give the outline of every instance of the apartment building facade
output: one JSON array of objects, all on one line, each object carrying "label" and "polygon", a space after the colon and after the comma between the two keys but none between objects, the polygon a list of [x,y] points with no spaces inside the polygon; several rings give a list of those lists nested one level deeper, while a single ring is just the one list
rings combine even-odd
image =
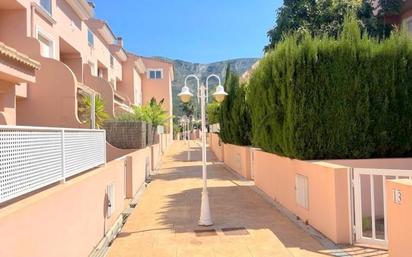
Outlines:
[{"label": "apartment building facade", "polygon": [[[163,105],[169,116],[172,117],[173,115],[172,81],[174,80],[174,72],[172,63],[158,58],[151,58],[141,57],[142,61],[146,68],[146,74],[142,78],[142,95],[143,103],[145,104],[149,103],[153,96],[158,101],[165,100]],[[173,134],[173,119],[168,120],[167,133]]]},{"label": "apartment building facade", "polygon": [[[86,118],[79,110],[84,98],[93,95],[98,95],[103,99],[105,110],[112,117],[131,110],[131,106],[145,103],[143,95],[149,96],[152,90],[147,86],[142,86],[146,81],[154,88],[158,84],[171,86],[169,69],[166,76],[154,81],[145,79],[147,73],[146,64],[141,57],[127,53],[123,46],[123,40],[115,35],[107,23],[94,17],[94,8],[93,4],[84,0],[5,0],[0,2],[0,42],[14,49],[39,64],[33,77],[28,80],[17,81],[19,85],[14,106],[15,117],[13,122],[0,121],[3,124],[15,124],[20,125],[83,128],[87,127]],[[154,67],[160,68],[166,65],[156,60],[160,64]],[[141,92],[148,87],[149,92]],[[166,92],[172,91],[168,88],[164,88]],[[172,110],[167,105],[167,112]],[[171,95],[167,101],[171,103]],[[163,99],[167,95],[162,93]]]}]

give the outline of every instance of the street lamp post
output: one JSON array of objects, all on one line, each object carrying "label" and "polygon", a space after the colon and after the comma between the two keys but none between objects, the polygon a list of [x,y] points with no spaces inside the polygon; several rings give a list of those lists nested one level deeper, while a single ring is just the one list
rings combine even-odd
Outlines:
[{"label": "street lamp post", "polygon": [[187,160],[190,161],[191,159],[191,154],[190,139],[191,141],[190,134],[190,117],[187,117],[186,129],[187,133],[188,143]]},{"label": "street lamp post", "polygon": [[208,226],[213,225],[210,209],[207,186],[207,170],[206,141],[206,110],[205,112],[208,97],[208,93],[209,79],[213,77],[217,78],[219,82],[218,86],[215,93],[213,95],[216,101],[222,102],[227,94],[221,84],[221,80],[217,75],[213,74],[207,77],[206,82],[206,87],[204,84],[200,85],[200,81],[198,77],[192,74],[186,77],[184,86],[181,91],[178,95],[182,102],[186,103],[190,101],[193,95],[187,86],[187,80],[190,78],[195,78],[197,82],[197,93],[198,101],[200,98],[201,112],[201,117],[202,151],[202,171],[203,185],[201,203],[201,209],[199,221],[198,225],[204,226]]}]

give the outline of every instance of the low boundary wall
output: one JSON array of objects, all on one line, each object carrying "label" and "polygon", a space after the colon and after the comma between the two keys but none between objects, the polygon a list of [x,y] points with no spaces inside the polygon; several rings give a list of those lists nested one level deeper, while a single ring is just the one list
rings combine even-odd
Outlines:
[{"label": "low boundary wall", "polygon": [[[123,150],[107,145],[107,156],[109,162],[105,165],[79,175],[68,180],[63,184],[55,184],[9,202],[0,205],[0,235],[1,241],[0,256],[15,257],[58,257],[88,256],[116,223],[124,210],[129,207],[130,201],[145,184],[145,180],[151,173],[154,167],[159,165],[162,153],[161,146],[157,144],[140,150]],[[171,142],[166,135],[163,147],[164,151]]]},{"label": "low boundary wall", "polygon": [[[253,167],[255,174],[255,184],[271,198],[292,212],[301,219],[314,227],[334,242],[337,243],[350,243],[350,213],[349,208],[350,204],[349,187],[349,172],[348,168],[341,166],[323,162],[315,162],[295,160],[268,153],[255,149],[253,155],[254,156]],[[301,201],[306,201],[306,206],[302,205]]]},{"label": "low boundary wall", "polygon": [[412,234],[412,223],[409,222],[412,212],[412,181],[407,179],[403,179],[401,180],[390,180],[386,181],[386,193],[388,221],[388,242],[389,256],[394,257],[407,257],[412,256],[411,242]]},{"label": "low boundary wall", "polygon": [[224,148],[223,155],[224,153],[224,163],[230,168],[243,177],[247,179],[251,179],[252,177],[251,171],[252,159],[251,153],[251,148],[247,146],[241,146],[229,144],[224,144],[223,148]]},{"label": "low boundary wall", "polygon": [[350,198],[349,167],[327,162],[295,160],[268,153],[255,148],[221,143],[217,134],[211,133],[209,137],[209,143],[212,151],[219,160],[223,160],[225,165],[246,179],[254,179],[256,186],[272,199],[312,226],[334,242],[343,244],[350,243],[351,239]]},{"label": "low boundary wall", "polygon": [[209,133],[209,145],[212,151],[215,155],[216,157],[219,161],[223,161],[224,159],[224,145],[221,141],[218,135],[218,134],[213,133]]}]

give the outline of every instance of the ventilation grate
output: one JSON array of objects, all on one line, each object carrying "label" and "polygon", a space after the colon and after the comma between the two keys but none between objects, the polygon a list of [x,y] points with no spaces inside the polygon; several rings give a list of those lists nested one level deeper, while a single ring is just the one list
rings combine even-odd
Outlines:
[{"label": "ventilation grate", "polygon": [[242,227],[236,227],[234,228],[223,228],[221,229],[224,234],[227,235],[249,235],[249,233],[246,228]]},{"label": "ventilation grate", "polygon": [[217,234],[216,230],[214,229],[208,229],[206,230],[196,230],[194,231],[197,237],[214,236],[218,235]]}]

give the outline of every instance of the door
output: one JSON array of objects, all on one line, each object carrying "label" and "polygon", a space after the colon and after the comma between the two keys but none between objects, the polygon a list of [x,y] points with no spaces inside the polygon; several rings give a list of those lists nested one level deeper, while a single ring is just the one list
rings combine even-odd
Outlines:
[{"label": "door", "polygon": [[356,242],[358,243],[381,246],[387,246],[387,219],[386,198],[385,194],[386,188],[385,180],[398,179],[411,179],[412,175],[412,170],[395,170],[373,169],[354,169],[354,179],[355,223]]}]

